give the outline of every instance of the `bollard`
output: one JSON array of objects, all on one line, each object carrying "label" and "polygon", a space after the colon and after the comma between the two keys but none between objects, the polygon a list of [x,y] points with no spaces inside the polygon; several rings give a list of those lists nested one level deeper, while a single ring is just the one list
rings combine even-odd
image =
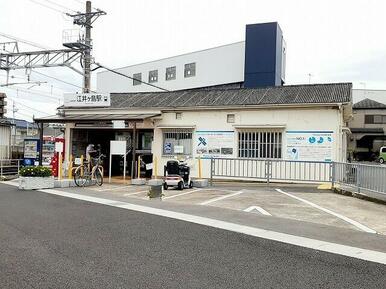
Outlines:
[{"label": "bollard", "polygon": [[199,179],[202,179],[202,163],[201,156],[199,156],[198,159],[198,167]]},{"label": "bollard", "polygon": [[72,179],[73,175],[72,177],[73,162],[73,155],[70,155],[68,170],[68,178],[71,179]]},{"label": "bollard", "polygon": [[153,174],[155,178],[156,180],[158,176],[157,177],[158,167],[158,160],[156,156],[155,155],[154,159]]},{"label": "bollard", "polygon": [[140,172],[141,158],[142,157],[138,156],[137,167],[137,178],[140,178]]},{"label": "bollard", "polygon": [[84,174],[83,166],[84,160],[84,158],[82,154],[80,159],[82,160],[80,160],[81,172],[81,176],[85,175]]},{"label": "bollard", "polygon": [[58,169],[58,180],[61,180],[62,178],[62,155],[59,151]]}]

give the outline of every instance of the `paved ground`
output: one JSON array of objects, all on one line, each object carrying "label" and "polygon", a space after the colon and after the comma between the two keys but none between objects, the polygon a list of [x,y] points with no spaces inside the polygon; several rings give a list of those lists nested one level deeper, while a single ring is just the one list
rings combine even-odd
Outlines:
[{"label": "paved ground", "polygon": [[[382,265],[342,256],[309,249],[172,219],[56,196],[34,191],[18,191],[16,188],[0,184],[0,288],[383,288],[386,283],[386,267]],[[170,192],[171,197],[176,192]]]},{"label": "paved ground", "polygon": [[[229,184],[217,184],[214,188],[196,189],[188,189],[181,191],[170,189],[164,192],[163,201],[181,204],[193,204],[238,210],[243,211],[248,211],[252,214],[262,214],[295,220],[311,222],[356,230],[375,232],[386,235],[386,206],[355,198],[336,194],[326,190],[318,190],[315,185],[277,185],[273,184],[268,187],[264,184]],[[101,192],[108,193],[114,196],[122,196],[129,199],[147,199],[147,186],[133,186],[113,184],[106,184],[101,187],[73,188],[72,192]]]}]

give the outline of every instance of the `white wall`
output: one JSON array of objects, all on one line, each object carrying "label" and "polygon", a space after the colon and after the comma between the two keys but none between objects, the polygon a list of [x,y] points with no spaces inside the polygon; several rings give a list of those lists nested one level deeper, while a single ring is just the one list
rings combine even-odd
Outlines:
[{"label": "white wall", "polygon": [[10,151],[11,133],[11,128],[7,126],[0,126],[0,159],[6,159],[10,158]]},{"label": "white wall", "polygon": [[[177,90],[232,83],[244,81],[245,41],[200,51],[141,64],[120,68],[115,70],[132,77],[136,73],[142,73],[142,80],[148,82],[148,73],[152,70],[158,70],[158,82],[152,83],[153,84],[169,90]],[[115,92],[139,92],[158,91],[160,90],[144,84],[133,86],[133,81],[129,79],[108,71],[104,71],[97,74],[97,91],[106,93]],[[196,75],[193,77],[184,78],[184,64],[196,62]],[[166,67],[176,66],[176,79],[165,81]]]},{"label": "white wall", "polygon": [[[317,107],[319,108],[293,108],[234,110],[217,110],[195,111],[187,111],[182,113],[182,119],[176,120],[174,112],[167,113],[163,113],[162,120],[157,121],[156,126],[195,126],[195,131],[202,130],[216,131],[214,130],[238,131],[234,126],[241,125],[249,125],[262,126],[266,125],[273,126],[286,126],[282,128],[283,136],[283,145],[282,143],[283,158],[285,158],[286,142],[285,131],[290,130],[301,130],[334,131],[334,140],[332,155],[332,160],[336,161],[340,161],[345,158],[343,146],[342,121],[342,116],[338,109]],[[163,144],[162,128],[155,128],[154,133],[153,155],[158,157],[158,175],[163,175],[163,167],[170,158],[162,156]],[[193,150],[193,160],[189,161],[192,167],[192,176],[197,178],[198,174],[197,156]],[[203,160],[203,177],[209,177],[210,173],[210,160]],[[227,122],[227,114],[236,114],[236,121],[232,124]],[[237,134],[235,134],[234,145],[234,157],[237,157]]]}]

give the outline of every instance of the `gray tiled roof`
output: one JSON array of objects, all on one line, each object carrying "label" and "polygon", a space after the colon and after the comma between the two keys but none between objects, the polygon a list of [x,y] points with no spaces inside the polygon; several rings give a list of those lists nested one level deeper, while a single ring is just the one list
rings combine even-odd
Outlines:
[{"label": "gray tiled roof", "polygon": [[378,102],[368,98],[365,98],[365,99],[354,104],[353,107],[355,109],[386,109],[386,105],[382,103]]},{"label": "gray tiled roof", "polygon": [[351,97],[352,83],[333,83],[331,84],[297,85],[261,88],[239,88],[217,89],[196,89],[167,92],[133,93],[111,93],[111,108],[146,108],[150,107],[159,108],[186,107],[206,107],[211,106],[215,107],[234,106],[263,105],[296,104],[335,103],[347,103],[351,102]]}]

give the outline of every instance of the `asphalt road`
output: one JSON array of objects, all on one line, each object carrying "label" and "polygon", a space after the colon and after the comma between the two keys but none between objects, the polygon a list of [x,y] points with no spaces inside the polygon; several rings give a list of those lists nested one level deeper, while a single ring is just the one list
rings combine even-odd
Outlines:
[{"label": "asphalt road", "polygon": [[15,188],[0,184],[0,288],[298,288],[384,288],[386,281],[386,266],[374,263],[276,242],[227,231],[167,218],[31,191],[19,191]]}]

